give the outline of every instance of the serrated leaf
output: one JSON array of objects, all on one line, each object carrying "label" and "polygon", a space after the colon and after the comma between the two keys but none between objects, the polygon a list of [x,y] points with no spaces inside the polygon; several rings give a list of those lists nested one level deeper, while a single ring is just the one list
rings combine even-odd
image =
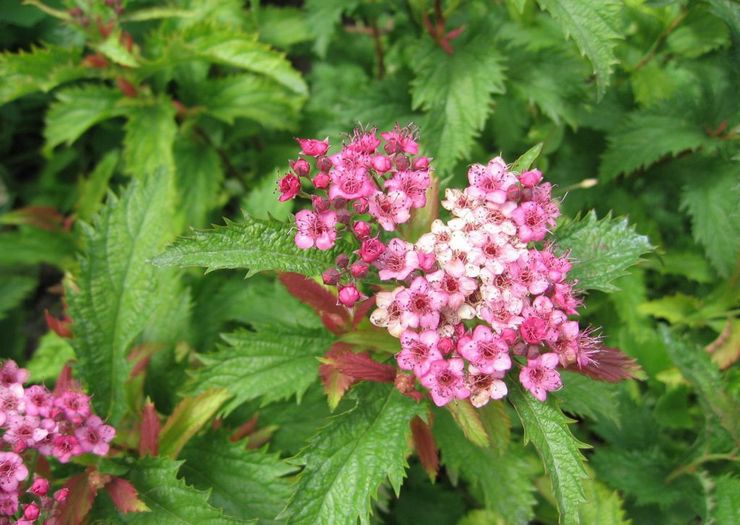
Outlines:
[{"label": "serrated leaf", "polygon": [[474,141],[474,137],[481,131],[492,109],[492,94],[505,92],[503,62],[494,39],[495,34],[487,27],[466,30],[461,38],[454,41],[455,50],[453,54],[447,54],[429,38],[425,38],[415,56],[412,65],[416,76],[411,84],[413,109],[423,109],[427,114],[423,137],[427,150],[435,159],[435,166],[440,172],[448,173],[458,160],[469,155]]},{"label": "serrated leaf", "polygon": [[182,237],[151,261],[154,265],[184,267],[201,266],[210,271],[221,269],[248,269],[248,276],[266,270],[293,272],[311,276],[319,274],[332,265],[339,249],[324,251],[316,249],[302,250],[294,244],[294,225],[271,220],[259,220],[246,216],[243,222],[233,222],[226,219],[226,225],[209,230],[194,231],[189,237]]},{"label": "serrated leaf", "polygon": [[241,203],[244,211],[254,218],[265,220],[269,220],[271,217],[282,222],[288,221],[293,211],[295,204],[295,200],[290,200],[282,202],[275,198],[275,182],[276,178],[274,173],[263,177],[252,186],[251,191],[243,198]]},{"label": "serrated leaf", "polygon": [[693,151],[703,147],[713,147],[713,139],[707,136],[704,130],[683,116],[637,112],[632,112],[621,125],[607,136],[607,148],[603,156],[600,171],[600,178],[604,181],[612,180],[622,174],[629,174],[641,169],[646,169],[664,157],[673,156],[685,151]]},{"label": "serrated leaf", "polygon": [[740,411],[738,403],[729,392],[725,390],[719,370],[704,350],[696,345],[689,344],[685,339],[674,336],[666,326],[661,326],[660,331],[670,358],[680,370],[682,375],[694,386],[705,409],[716,417],[719,422],[727,431],[736,443],[740,443]]},{"label": "serrated leaf", "polygon": [[588,477],[584,464],[584,459],[579,449],[587,447],[573,436],[568,426],[570,422],[552,402],[540,402],[527,392],[517,383],[511,380],[509,398],[521,419],[524,430],[525,443],[530,442],[534,445],[542,459],[551,481],[560,517],[560,523],[566,525],[580,523],[579,514],[579,506],[586,501],[583,486],[583,479]]},{"label": "serrated leaf", "polygon": [[31,382],[39,383],[55,379],[59,374],[66,363],[75,358],[74,350],[69,340],[61,337],[51,330],[45,334],[40,340],[38,345],[31,358],[23,367],[28,370]]},{"label": "serrated leaf", "polygon": [[0,85],[0,105],[4,104],[19,97],[38,91],[47,92],[61,84],[74,80],[94,76],[95,72],[81,65],[82,48],[66,48],[58,46],[46,46],[42,48],[32,48],[31,52],[7,53],[0,54],[0,77],[3,81]]},{"label": "serrated leaf", "polygon": [[544,144],[540,142],[528,150],[512,163],[509,169],[515,173],[521,173],[530,169],[533,164],[540,155]]},{"label": "serrated leaf", "polygon": [[205,391],[195,397],[186,397],[179,403],[162,428],[159,437],[159,451],[160,455],[176,458],[182,448],[216,413],[222,405],[230,396],[229,392],[224,389],[214,388]]},{"label": "serrated leaf", "polygon": [[106,154],[98,163],[90,174],[86,179],[80,179],[78,185],[78,197],[76,203],[76,215],[79,220],[86,221],[90,221],[99,208],[102,203],[103,198],[108,187],[108,182],[115,171],[120,158],[120,154],[118,150],[112,150]]},{"label": "serrated leaf", "polygon": [[710,511],[710,515],[716,525],[738,523],[740,522],[740,479],[729,475],[725,475],[715,480],[714,499],[714,506]]},{"label": "serrated leaf", "polygon": [[629,525],[631,522],[625,519],[621,499],[618,493],[610,490],[601,483],[595,480],[590,480],[584,484],[585,493],[587,501],[582,505],[579,512],[581,522],[588,525]]},{"label": "serrated leaf", "polygon": [[490,443],[490,439],[476,409],[466,400],[454,400],[447,405],[447,409],[466,438],[479,447],[487,447]]},{"label": "serrated leaf", "polygon": [[601,417],[609,419],[619,425],[619,407],[618,395],[619,389],[618,385],[595,380],[581,374],[565,371],[560,372],[564,387],[560,390],[552,394],[561,401],[561,408],[567,412],[592,419],[597,419]]},{"label": "serrated leaf", "polygon": [[246,523],[241,520],[225,517],[222,510],[208,504],[208,493],[192,488],[176,476],[181,463],[161,457],[145,457],[137,461],[131,469],[127,477],[137,489],[140,498],[152,511],[127,515],[127,522],[136,525],[201,525],[232,525]]},{"label": "serrated leaf", "polygon": [[588,58],[593,67],[597,82],[597,91],[599,99],[603,96],[608,85],[613,66],[617,61],[614,50],[618,42],[622,37],[616,30],[621,3],[614,0],[607,0],[597,3],[590,0],[537,0],[540,6],[549,12],[559,25],[564,34],[575,41],[582,54]]},{"label": "serrated leaf", "polygon": [[407,467],[406,458],[410,451],[410,420],[415,416],[423,416],[426,407],[399,393],[392,385],[374,383],[362,383],[352,391],[342,406],[347,408],[335,416],[329,418],[326,425],[313,437],[299,458],[304,467],[290,502],[281,516],[291,525],[330,525],[342,523],[353,523],[359,518],[363,524],[369,523],[371,503],[377,496],[378,487],[388,479],[395,492],[398,493]]},{"label": "serrated leaf", "polygon": [[135,68],[139,66],[139,62],[136,56],[121,42],[121,30],[115,30],[109,34],[107,38],[97,45],[96,49],[115,63],[130,68]]},{"label": "serrated leaf", "polygon": [[127,112],[128,121],[125,126],[124,149],[123,155],[126,171],[134,177],[139,177],[154,172],[163,168],[168,171],[174,170],[173,145],[177,131],[177,126],[175,120],[175,108],[168,99],[151,100],[147,104],[131,108]]},{"label": "serrated leaf", "polygon": [[48,154],[57,146],[63,143],[70,145],[89,129],[96,124],[108,119],[124,114],[124,109],[118,103],[122,98],[120,92],[116,89],[105,86],[89,84],[81,87],[71,87],[58,91],[56,95],[56,101],[51,105],[46,117],[46,123],[44,131],[45,141],[44,151]]},{"label": "serrated leaf", "polygon": [[305,8],[307,21],[310,28],[315,39],[314,50],[321,58],[325,57],[327,50],[335,31],[336,27],[340,21],[343,13],[353,10],[359,4],[359,0],[307,0]]},{"label": "serrated leaf", "polygon": [[646,236],[637,234],[626,218],[616,219],[608,215],[599,221],[593,210],[584,217],[573,220],[566,220],[554,231],[558,249],[562,251],[570,251],[570,258],[574,265],[568,276],[578,280],[578,287],[582,289],[594,289],[610,292],[618,289],[611,282],[625,274],[627,268],[639,262],[641,256],[653,249]]},{"label": "serrated leaf", "polygon": [[681,24],[666,37],[666,45],[670,52],[690,58],[696,58],[715,49],[729,45],[730,41],[730,32],[727,25],[719,18],[713,15],[701,4],[691,9]]},{"label": "serrated leaf", "polygon": [[247,450],[242,443],[231,443],[225,434],[213,435],[206,434],[191,440],[183,450],[181,456],[185,461],[180,471],[188,482],[197,488],[205,490],[210,489],[209,500],[213,505],[224,509],[226,515],[246,520],[257,519],[260,524],[275,523],[274,519],[285,506],[291,493],[292,483],[285,477],[294,472],[295,468],[280,460],[276,454],[270,454],[263,450]]},{"label": "serrated leaf", "polygon": [[82,232],[85,239],[85,251],[81,259],[79,272],[66,280],[67,297],[70,315],[73,319],[74,345],[79,362],[80,375],[94,393],[93,402],[98,413],[117,422],[126,407],[124,385],[130,368],[125,357],[133,341],[146,325],[150,314],[155,310],[159,294],[156,270],[145,261],[160,250],[172,232],[173,194],[171,176],[164,171],[132,182],[120,198],[111,194],[93,226],[83,225]]},{"label": "serrated leaf", "polygon": [[719,274],[727,278],[736,266],[740,249],[740,209],[738,205],[740,198],[740,184],[737,177],[739,163],[729,163],[718,166],[712,163],[713,170],[701,177],[697,177],[684,187],[681,199],[681,207],[690,213],[692,221],[692,232],[694,239],[703,246],[709,259]]},{"label": "serrated leaf", "polygon": [[266,5],[260,7],[258,24],[260,40],[280,48],[286,49],[294,45],[311,39],[311,28],[316,26],[310,26],[306,12],[302,9],[290,7],[281,7]]},{"label": "serrated leaf", "polygon": [[483,496],[483,502],[487,508],[493,510],[505,518],[507,523],[514,524],[528,523],[534,515],[535,498],[532,493],[534,488],[531,469],[524,458],[521,449],[513,446],[503,455],[490,448],[477,446],[466,439],[451,417],[443,411],[437,411],[433,427],[433,431],[442,455],[442,462],[448,470],[460,475],[479,490]]},{"label": "serrated leaf", "polygon": [[318,376],[319,356],[324,355],[334,340],[325,330],[300,327],[279,327],[261,326],[257,332],[239,331],[222,336],[228,345],[221,348],[218,352],[201,356],[206,366],[196,372],[191,390],[196,394],[212,388],[225,388],[234,396],[223,409],[227,413],[246,401],[261,397],[264,404],[296,395],[299,399],[310,385],[315,382]]},{"label": "serrated leaf", "polygon": [[69,233],[61,231],[51,231],[30,227],[22,227],[17,230],[0,233],[0,266],[33,265],[41,263],[51,264],[61,268],[67,268],[72,265],[74,258],[74,243],[72,237]]},{"label": "serrated leaf", "polygon": [[190,226],[197,227],[202,227],[206,225],[211,211],[216,208],[219,203],[219,194],[224,176],[219,157],[214,148],[202,142],[178,134],[174,144],[173,152],[176,168],[176,182],[180,196],[180,205],[185,215],[185,223]]}]

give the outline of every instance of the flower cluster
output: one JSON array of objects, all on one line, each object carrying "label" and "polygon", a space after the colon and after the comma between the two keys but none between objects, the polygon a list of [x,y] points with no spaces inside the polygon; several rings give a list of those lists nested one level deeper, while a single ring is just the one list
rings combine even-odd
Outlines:
[{"label": "flower cluster", "polygon": [[[398,129],[384,134],[386,155],[376,154],[381,141],[371,132],[357,131],[341,153],[323,161],[329,142],[298,139],[305,155],[317,155],[317,165],[327,165],[314,179],[314,187],[328,187],[328,199],[313,196],[314,210],[297,212],[296,244],[301,248],[327,249],[335,244],[338,223],[345,224],[355,239],[356,251],[338,256],[336,266],[323,273],[324,284],[338,285],[338,301],[350,308],[363,296],[355,283],[375,270],[380,281],[397,281],[394,290],[377,292],[371,322],[399,338],[401,349],[396,358],[399,368],[413,375],[396,378],[398,388],[412,395],[416,379],[428,389],[434,402],[441,407],[454,399],[468,399],[476,408],[508,394],[504,376],[516,366],[520,383],[542,402],[549,392],[562,387],[557,367],[569,367],[591,374],[598,364],[596,357],[605,351],[605,361],[612,360],[613,367],[600,375],[608,381],[627,376],[617,368],[629,362],[603,348],[598,337],[574,320],[580,302],[567,275],[572,266],[566,257],[557,255],[546,238],[560,213],[557,201],[552,198],[552,187],[537,169],[514,173],[499,156],[484,165],[474,164],[468,170],[469,185],[464,189],[447,189],[442,205],[451,214],[450,220],[434,220],[429,231],[413,244],[389,233],[409,219],[409,209],[426,206],[426,191],[430,184],[429,159],[422,157],[413,161],[405,155],[416,155],[418,146],[408,130]],[[299,176],[308,174],[308,168],[295,169],[301,160],[292,163],[296,175],[289,175],[280,182],[283,198],[296,196],[300,189]],[[369,212],[369,219],[352,222],[349,208],[361,213]],[[315,182],[325,172],[326,180]]]},{"label": "flower cluster", "polygon": [[[63,463],[68,462],[72,457],[87,453],[106,455],[116,431],[91,412],[89,396],[71,389],[61,392],[51,392],[42,386],[36,385],[25,388],[24,384],[28,378],[28,372],[12,361],[6,361],[0,369],[0,427],[3,431],[0,450],[0,516],[14,516],[20,511],[24,519],[13,523],[34,523],[43,514],[51,516],[56,506],[66,499],[67,489],[62,489],[48,497],[49,481],[37,475],[28,487],[29,470],[24,460],[25,451],[32,449],[42,456],[53,457]],[[21,498],[33,500],[21,505]]]}]

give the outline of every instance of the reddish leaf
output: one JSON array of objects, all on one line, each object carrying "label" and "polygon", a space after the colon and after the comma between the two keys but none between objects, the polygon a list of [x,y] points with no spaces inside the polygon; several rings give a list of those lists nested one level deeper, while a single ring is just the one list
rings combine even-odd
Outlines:
[{"label": "reddish leaf", "polygon": [[[328,314],[331,318],[332,324],[342,327],[343,331],[347,331],[347,326],[350,322],[350,315],[348,310],[337,304],[337,298],[326,289],[314,281],[300,274],[287,272],[278,274],[279,280],[288,291],[292,295],[300,301],[314,309],[323,318],[323,314]],[[331,328],[327,324],[327,328]]]},{"label": "reddish leaf", "polygon": [[327,329],[336,335],[341,335],[347,332],[347,329],[345,325],[345,319],[340,317],[335,314],[325,313],[321,313],[320,315],[322,322]]},{"label": "reddish leaf", "polygon": [[336,407],[343,396],[355,381],[354,377],[345,374],[336,366],[335,359],[347,352],[351,353],[351,346],[345,343],[335,343],[322,359],[322,363],[319,368],[319,374],[321,378],[322,384],[327,395],[329,404],[332,410]]},{"label": "reddish leaf", "polygon": [[130,377],[132,378],[144,373],[148,367],[152,356],[164,347],[160,344],[148,343],[144,343],[133,348],[128,356],[128,360],[134,363],[134,365],[130,373]]},{"label": "reddish leaf", "polygon": [[65,483],[64,488],[70,489],[67,498],[61,506],[58,521],[60,524],[71,525],[77,525],[82,523],[89,512],[99,489],[103,487],[109,480],[110,476],[103,474],[93,469],[88,470],[71,478]]},{"label": "reddish leaf", "polygon": [[439,468],[439,458],[437,446],[429,426],[420,417],[416,416],[411,420],[411,428],[414,447],[418,457],[423,467],[432,479],[436,478]]},{"label": "reddish leaf", "polygon": [[243,424],[238,427],[232,434],[229,439],[233,442],[236,442],[251,434],[256,430],[259,416],[255,415]]},{"label": "reddish leaf", "polygon": [[355,329],[364,318],[365,318],[375,305],[375,296],[373,295],[367,299],[357,304],[354,309],[354,313],[352,325]]},{"label": "reddish leaf", "polygon": [[63,215],[54,208],[41,206],[29,206],[23,208],[17,209],[3,215],[1,222],[6,224],[27,225],[50,231],[57,231],[61,230],[65,219]]},{"label": "reddish leaf", "polygon": [[138,498],[138,494],[135,487],[129,481],[114,476],[111,481],[104,487],[108,493],[117,509],[122,513],[137,512],[142,512],[150,510],[146,504]]},{"label": "reddish leaf", "polygon": [[598,352],[590,356],[591,360],[586,366],[580,367],[576,364],[571,364],[568,369],[582,374],[597,380],[615,383],[627,379],[636,377],[639,373],[641,369],[635,360],[618,349],[614,348],[602,347]]},{"label": "reddish leaf", "polygon": [[362,380],[393,383],[396,375],[395,367],[374,361],[367,352],[356,353],[351,350],[351,345],[344,343],[335,343],[321,360],[319,371],[331,408],[335,408],[344,393],[357,381]]},{"label": "reddish leaf", "polygon": [[58,335],[64,338],[72,338],[73,334],[71,329],[72,319],[65,315],[61,319],[58,319],[51,314],[46,308],[44,312],[45,319],[48,327]]},{"label": "reddish leaf", "polygon": [[144,406],[141,420],[140,431],[140,438],[138,450],[140,456],[149,455],[157,456],[158,452],[158,448],[160,429],[160,422],[155,407],[151,401],[147,401]]},{"label": "reddish leaf", "polygon": [[54,392],[54,394],[58,396],[67,391],[83,391],[80,385],[73,377],[72,370],[69,364],[66,364],[61,371],[56,381]]}]

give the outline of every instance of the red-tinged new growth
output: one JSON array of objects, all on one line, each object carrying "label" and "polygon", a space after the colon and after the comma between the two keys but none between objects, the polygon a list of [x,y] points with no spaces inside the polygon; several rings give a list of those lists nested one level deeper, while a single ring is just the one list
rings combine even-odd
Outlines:
[{"label": "red-tinged new growth", "polygon": [[590,328],[583,329],[575,318],[581,302],[567,276],[572,266],[566,256],[557,255],[548,236],[559,214],[559,207],[540,171],[513,172],[501,157],[469,167],[467,188],[446,190],[442,206],[451,213],[450,220],[434,220],[429,231],[412,244],[398,236],[398,226],[410,220],[412,210],[425,207],[431,181],[430,160],[420,156],[414,130],[399,127],[387,132],[356,129],[338,153],[326,157],[330,142],[298,138],[304,157],[292,163],[296,179],[312,170],[299,162],[311,160],[329,178],[313,186],[310,196],[313,209],[296,213],[297,247],[330,249],[339,237],[355,248],[337,257],[337,265],[323,273],[324,284],[338,287],[338,303],[350,308],[362,298],[362,280],[392,282],[393,288],[377,292],[370,321],[400,339],[401,349],[395,358],[401,371],[394,381],[401,392],[414,396],[416,380],[427,389],[436,405],[442,406],[455,399],[468,399],[476,408],[508,394],[504,378],[512,369],[519,368],[518,381],[538,399],[544,402],[548,393],[562,387],[558,368],[568,368],[601,380],[616,381],[633,376],[637,365],[618,350],[606,349]]},{"label": "red-tinged new growth", "polygon": [[46,478],[31,475],[25,460],[32,458],[26,451],[34,451],[43,457],[54,458],[64,464],[76,456],[87,453],[103,456],[109,452],[109,444],[115,435],[115,430],[91,412],[90,397],[79,391],[69,389],[77,384],[70,378],[62,377],[58,385],[68,385],[52,392],[41,385],[23,386],[28,379],[28,372],[12,361],[5,361],[0,368],[0,429],[2,433],[0,440],[0,517],[0,523],[10,522],[8,517],[24,517],[11,523],[34,523],[42,517],[47,520],[53,519],[61,503],[58,497],[47,497],[50,483]]}]

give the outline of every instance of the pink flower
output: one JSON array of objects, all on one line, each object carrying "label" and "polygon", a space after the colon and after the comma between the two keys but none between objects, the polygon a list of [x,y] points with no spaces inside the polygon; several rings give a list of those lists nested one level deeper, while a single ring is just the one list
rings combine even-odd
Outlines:
[{"label": "pink flower", "polygon": [[393,231],[397,224],[401,224],[407,222],[410,217],[411,200],[402,191],[392,191],[388,193],[377,192],[369,198],[369,211],[372,216],[376,218],[385,231]]},{"label": "pink flower", "polygon": [[[0,492],[0,515],[9,516],[15,515],[18,509],[19,502],[17,492]],[[15,519],[12,523],[18,523],[21,521],[16,522]],[[10,523],[12,522],[5,522]]]},{"label": "pink flower", "polygon": [[463,373],[464,361],[459,358],[453,358],[448,360],[438,360],[431,363],[429,371],[420,379],[421,384],[430,390],[434,403],[438,406],[444,406],[453,399],[465,399],[471,394],[466,386]]},{"label": "pink flower", "polygon": [[539,344],[544,341],[548,334],[548,327],[546,321],[536,316],[532,316],[525,319],[519,327],[520,333],[523,340],[530,344]]},{"label": "pink flower", "polygon": [[325,154],[329,147],[329,143],[328,138],[323,140],[311,139],[306,139],[296,138],[295,140],[298,142],[303,154],[315,157]]},{"label": "pink flower", "polygon": [[364,197],[368,197],[374,193],[377,189],[368,173],[366,168],[361,166],[356,167],[352,166],[339,166],[334,169],[331,174],[332,182],[329,189],[329,197],[333,199],[340,197],[350,200]]},{"label": "pink flower", "polygon": [[504,374],[504,372],[484,373],[474,366],[470,366],[468,372],[467,382],[470,393],[470,400],[472,405],[479,408],[485,405],[492,399],[496,400],[502,398],[507,394],[508,390],[505,383],[501,380]]},{"label": "pink flower", "polygon": [[91,413],[88,395],[72,391],[66,391],[59,397],[55,399],[55,405],[62,410],[66,418],[76,424],[81,424]]},{"label": "pink flower", "polygon": [[400,128],[397,124],[392,131],[382,132],[381,135],[386,142],[386,152],[390,154],[402,152],[412,155],[418,154],[418,143],[414,140],[412,130],[408,128]]},{"label": "pink flower", "polygon": [[542,174],[539,170],[535,169],[534,170],[526,171],[520,174],[519,180],[522,186],[531,188],[537,185],[542,179]]},{"label": "pink flower", "polygon": [[385,188],[390,190],[401,191],[411,200],[411,206],[414,208],[423,208],[426,204],[426,192],[431,183],[429,173],[425,171],[401,171],[385,182]]},{"label": "pink flower", "polygon": [[405,289],[402,287],[397,287],[391,292],[378,292],[376,295],[376,308],[370,316],[370,320],[373,325],[380,327],[385,327],[392,336],[399,337],[405,329],[401,321],[403,311],[400,305],[396,299],[399,293]]},{"label": "pink flower", "polygon": [[28,491],[33,494],[37,496],[45,496],[48,492],[50,484],[48,480],[44,478],[40,477],[36,477]]},{"label": "pink flower", "polygon": [[381,241],[376,238],[370,238],[363,241],[360,248],[359,253],[362,260],[367,263],[371,263],[384,253],[386,247]]},{"label": "pink flower", "polygon": [[415,328],[420,327],[432,330],[436,329],[439,323],[440,315],[440,311],[447,302],[447,294],[433,288],[424,277],[416,277],[409,288],[403,290],[398,294],[397,299],[403,311],[401,319],[404,326]]},{"label": "pink flower", "polygon": [[[524,295],[528,293],[534,295],[538,295],[544,293],[547,289],[549,285],[546,273],[546,268],[541,264],[536,256],[521,257],[516,263],[508,264],[507,269],[513,278],[515,285],[513,291],[519,295]],[[530,253],[536,251],[530,249]]]},{"label": "pink flower", "polygon": [[519,378],[522,385],[531,392],[534,397],[540,401],[544,402],[547,396],[547,392],[557,390],[562,387],[560,375],[554,369],[558,365],[559,361],[558,355],[554,353],[547,353],[535,358],[528,359],[527,366],[520,371]]},{"label": "pink flower", "polygon": [[21,457],[17,454],[13,452],[0,452],[0,490],[7,493],[11,493],[17,490],[19,483],[27,478],[29,473]]},{"label": "pink flower", "polygon": [[299,178],[292,174],[288,174],[278,181],[278,188],[281,194],[279,198],[280,203],[294,198],[300,191],[301,185]]},{"label": "pink flower", "polygon": [[438,271],[428,274],[426,278],[434,286],[448,295],[447,305],[454,310],[458,310],[465,304],[466,298],[479,288],[475,280],[464,276],[455,277],[441,270]]},{"label": "pink flower", "polygon": [[25,383],[28,379],[29,374],[26,369],[19,368],[17,364],[11,360],[9,360],[4,363],[0,369],[0,386],[8,387],[14,383],[21,384]]},{"label": "pink flower", "polygon": [[374,154],[381,142],[381,140],[377,137],[375,128],[365,131],[358,128],[354,130],[352,138],[350,142],[346,147],[349,150],[364,154]]},{"label": "pink flower", "polygon": [[413,370],[416,376],[420,377],[428,372],[432,362],[443,358],[437,347],[439,337],[437,333],[431,330],[418,333],[409,330],[405,330],[401,335],[400,339],[402,350],[396,357],[399,367],[405,370]]},{"label": "pink flower", "polygon": [[379,276],[381,280],[388,280],[392,279],[403,280],[413,271],[419,267],[419,258],[412,245],[398,238],[394,238],[389,243],[383,254],[374,262],[379,270]]},{"label": "pink flower", "polygon": [[25,411],[25,393],[23,387],[18,383],[14,383],[7,386],[0,386],[0,424],[4,424],[7,418],[12,414],[21,413]]},{"label": "pink flower", "polygon": [[44,386],[34,385],[25,390],[24,398],[25,400],[26,413],[33,416],[49,417],[54,403],[52,395]]},{"label": "pink flower", "polygon": [[483,373],[488,374],[504,371],[510,369],[512,364],[509,354],[509,348],[505,341],[493,334],[490,328],[484,325],[478,325],[473,332],[472,337],[466,336],[460,339],[458,343],[458,350],[462,356],[469,360],[473,365]]},{"label": "pink flower", "polygon": [[518,226],[518,234],[521,242],[539,241],[543,240],[547,234],[547,228],[555,226],[555,221],[553,216],[547,213],[545,209],[536,202],[531,201],[523,203],[512,212],[512,218]]},{"label": "pink flower", "polygon": [[53,447],[52,454],[62,463],[67,463],[74,456],[80,455],[82,453],[82,449],[76,437],[71,435],[58,435],[53,440]]},{"label": "pink flower", "polygon": [[107,455],[110,441],[114,438],[116,432],[114,428],[106,424],[97,416],[91,416],[86,420],[84,425],[75,430],[75,436],[83,453],[88,452],[101,456]]},{"label": "pink flower", "polygon": [[507,171],[506,164],[499,156],[490,161],[486,167],[479,164],[475,164],[471,166],[468,172],[468,179],[470,183],[469,190],[472,197],[484,199],[499,204],[504,203],[507,199],[507,189],[516,182],[516,177]]},{"label": "pink flower", "polygon": [[339,301],[345,306],[349,308],[353,307],[361,298],[361,294],[354,285],[349,285],[341,288],[339,292],[338,297]]},{"label": "pink flower", "polygon": [[302,249],[307,249],[315,246],[321,250],[327,250],[334,246],[336,238],[336,213],[332,211],[328,211],[317,214],[309,210],[301,210],[295,214],[298,231],[295,237],[295,242],[298,247]]},{"label": "pink flower", "polygon": [[41,427],[39,418],[35,416],[22,416],[14,414],[8,418],[7,429],[3,437],[5,441],[12,445],[14,449],[19,450],[35,446],[35,444],[45,438],[49,432],[46,428]]}]

